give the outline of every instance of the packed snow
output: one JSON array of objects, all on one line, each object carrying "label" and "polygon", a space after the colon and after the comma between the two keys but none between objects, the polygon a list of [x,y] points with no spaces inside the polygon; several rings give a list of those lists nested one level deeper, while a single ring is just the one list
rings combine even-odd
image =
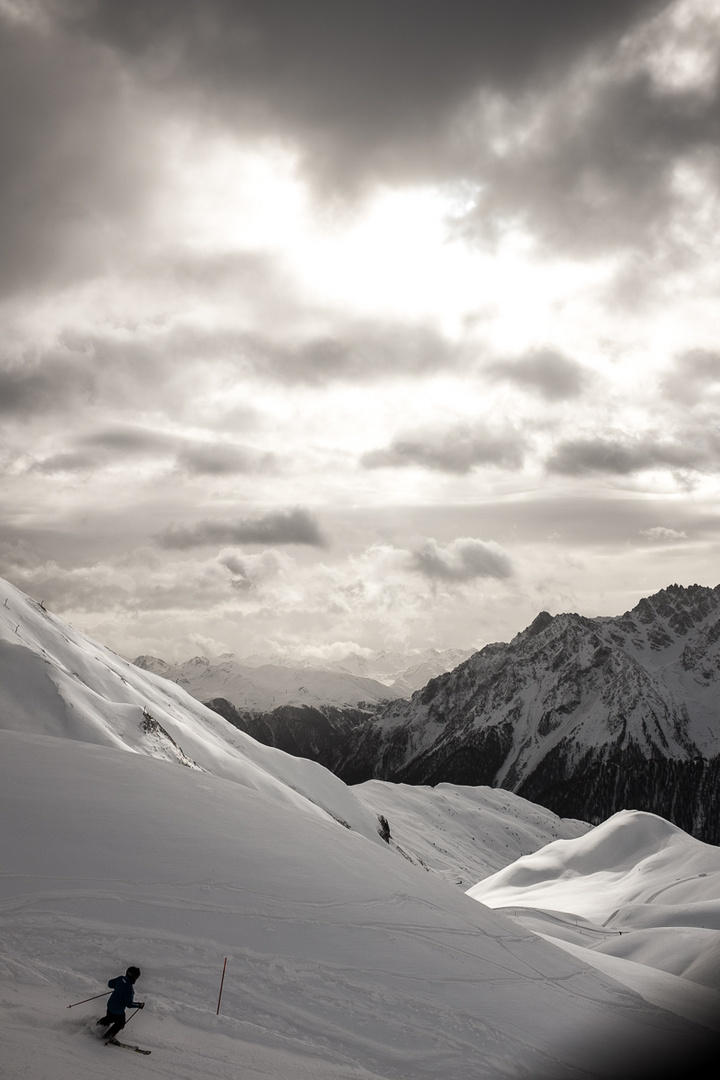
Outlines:
[{"label": "packed snow", "polygon": [[[616,1078],[660,1059],[687,1062],[712,1025],[699,1006],[693,1015],[669,993],[660,1005],[481,903],[447,880],[456,819],[468,826],[471,797],[458,790],[466,808],[457,819],[433,795],[428,816],[447,836],[446,851],[429,871],[378,836],[378,790],[351,790],[319,766],[254,743],[171,683],[132,667],[7,585],[0,596],[0,1014],[3,1077],[13,1080],[96,1080],[97,1076],[170,1080],[239,1080],[248,1076],[324,1080],[463,1080]],[[143,969],[135,995],[148,1006],[133,1016],[124,1038],[152,1050],[150,1058],[102,1045],[95,1022],[104,1011],[104,998],[68,1010],[67,1006],[98,994],[131,963]],[[524,804],[508,795],[508,813],[497,803],[484,840],[489,867],[511,835],[512,811],[524,820],[513,843],[523,846],[534,828],[540,843],[553,828],[579,828],[547,817],[524,818]],[[397,835],[411,848],[421,827],[418,805],[402,822],[397,801]],[[216,1013],[222,964],[228,960],[221,1007]],[[592,832],[561,843],[583,844]]]}]

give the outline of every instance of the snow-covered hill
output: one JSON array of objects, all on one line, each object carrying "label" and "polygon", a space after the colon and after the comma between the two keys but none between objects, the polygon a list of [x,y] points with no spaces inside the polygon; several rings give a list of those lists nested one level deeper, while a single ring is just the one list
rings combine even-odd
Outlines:
[{"label": "snow-covered hill", "polygon": [[620,618],[542,614],[510,643],[489,645],[451,672],[434,679],[408,702],[390,704],[365,726],[337,769],[351,783],[371,777],[417,783],[491,784],[513,790],[562,814],[596,822],[625,807],[656,811],[704,839],[720,841],[720,588],[674,586],[646,599]]},{"label": "snow-covered hill", "polygon": [[[654,981],[659,1003],[669,994],[684,998],[691,1009],[704,1000],[708,1021],[720,1026],[720,849],[698,841],[658,816],[635,811],[622,811],[580,838],[558,840],[486,878],[469,890],[469,895],[494,908],[510,910],[521,924],[556,941],[601,970],[633,987],[648,989],[648,967],[668,973],[664,982]],[[698,986],[712,989],[715,998],[698,990]]]},{"label": "snow-covered hill", "polygon": [[489,876],[521,856],[538,850],[558,838],[570,839],[583,835],[592,828],[588,823],[559,817],[544,808],[501,789],[441,784],[434,788],[370,781],[351,789],[362,803],[387,820],[391,829],[390,845],[404,856],[451,884],[467,889],[469,885]]},{"label": "snow-covered hill", "polygon": [[[242,1076],[330,1078],[436,1078],[619,1076],[634,1050],[691,1050],[702,1031],[650,1006],[550,945],[375,844],[299,803],[293,808],[245,785],[107,747],[5,731],[0,734],[0,819],[13,824],[0,835],[2,956],[0,1005],[5,1076],[41,1080],[95,1080],[96,1075],[225,1080]],[[130,962],[142,967],[138,998],[148,1003],[127,1034],[154,1052],[148,1062],[93,1041],[103,1000],[68,1012],[64,1006],[97,993]],[[223,958],[229,959],[219,1018],[216,1009]],[[600,1048],[600,1031],[612,1032],[611,1046]]]},{"label": "snow-covered hill", "polygon": [[0,704],[0,729],[47,735],[123,749],[235,780],[292,805],[308,799],[319,807],[318,811],[349,823],[370,838],[375,837],[377,821],[358,804],[345,785],[316,763],[294,758],[260,744],[236,729],[173,683],[136,667],[100,644],[91,641],[6,582],[0,586]]},{"label": "snow-covered hill", "polygon": [[[9,1080],[94,1080],[98,1075],[183,1080],[236,1080],[241,1076],[335,1080],[548,1078],[621,1077],[642,1063],[677,1054],[686,1065],[707,1029],[634,994],[401,856],[377,835],[377,808],[318,766],[253,743],[175,686],[125,663],[6,585],[0,610],[0,1007],[3,1067]],[[102,992],[105,981],[133,962],[143,969],[138,996],[148,1002],[127,1033],[154,1051],[148,1059],[95,1042],[95,1002],[68,1012],[64,1006]],[[220,1015],[215,1013],[223,958],[230,957]]]},{"label": "snow-covered hill", "polygon": [[[5,581],[0,586],[0,729],[47,735],[122,749],[229,779],[254,788],[293,806],[308,800],[317,812],[349,826],[378,843],[378,815],[387,811],[382,798],[376,810],[322,766],[261,744],[240,731],[173,682],[137,667],[97,642],[92,641]],[[536,848],[558,835],[576,835],[573,825],[568,832],[559,818],[512,796],[496,820],[513,824],[527,814],[543,827],[530,826]],[[516,843],[513,829],[502,866],[525,852],[528,838]],[[481,864],[475,877],[497,866]],[[491,792],[486,797],[499,810],[500,802]]]}]

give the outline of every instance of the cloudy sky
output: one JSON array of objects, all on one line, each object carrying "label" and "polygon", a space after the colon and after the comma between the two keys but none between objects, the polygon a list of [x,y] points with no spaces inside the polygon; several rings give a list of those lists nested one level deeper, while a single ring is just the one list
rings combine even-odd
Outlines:
[{"label": "cloudy sky", "polygon": [[154,653],[169,659],[228,650],[333,657],[352,649],[470,647],[511,637],[542,609],[616,615],[669,583],[720,582],[720,0],[301,0],[0,0],[0,463],[0,574],[124,654]]}]

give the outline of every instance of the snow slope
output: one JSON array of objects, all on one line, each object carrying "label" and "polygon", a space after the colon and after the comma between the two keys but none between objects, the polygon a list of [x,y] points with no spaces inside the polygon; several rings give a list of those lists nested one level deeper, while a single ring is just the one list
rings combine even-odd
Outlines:
[{"label": "snow slope", "polygon": [[501,789],[440,784],[436,788],[370,781],[351,789],[364,805],[388,820],[391,831],[390,844],[407,858],[452,884],[467,888],[469,884],[494,873],[520,856],[536,851],[557,838],[579,837],[592,828],[588,823],[558,817],[550,811]]},{"label": "snow slope", "polygon": [[[377,833],[377,809],[318,766],[256,744],[175,686],[125,663],[7,585],[0,592],[0,889],[0,1062],[9,1080],[96,1080],[97,1075],[202,1080],[248,1077],[455,1079],[618,1077],[645,1061],[677,1052],[685,1061],[707,1029],[662,1009],[430,874],[381,841]],[[149,1006],[133,1020],[127,1036],[154,1049],[150,1059],[93,1042],[95,1002],[68,1012],[64,1006],[101,992],[105,981],[133,962],[144,970],[138,990]],[[230,957],[221,1015],[215,1013],[221,964]]]},{"label": "snow slope", "polygon": [[720,1029],[720,849],[694,839],[660,817],[636,811],[622,811],[580,838],[557,841],[493,874],[469,890],[469,895],[494,908],[513,913],[522,925],[546,936],[636,990],[649,991],[652,968],[667,973],[664,980],[653,980],[650,999],[663,1000],[666,992],[696,1016],[702,1013]]},{"label": "snow slope", "polygon": [[[0,924],[0,1015],[5,1076],[41,1080],[96,1080],[97,1075],[204,1080],[248,1077],[470,1078],[621,1076],[635,1052],[643,1059],[658,1047],[688,1054],[702,1030],[660,1011],[568,955],[408,863],[389,849],[342,827],[306,802],[290,807],[271,792],[121,750],[39,735],[2,731],[0,742]],[[104,982],[133,962],[144,971],[136,990],[148,1007],[133,1020],[126,1036],[154,1050],[148,1060],[93,1041],[103,1000],[68,1011],[64,1006],[102,991]],[[222,961],[229,958],[220,1017],[215,1015]]]},{"label": "snow slope", "polygon": [[260,744],[205,707],[172,682],[139,669],[110,650],[91,641],[5,581],[0,590],[0,682],[0,729],[30,732],[120,748],[226,777],[296,807],[307,798],[323,812],[376,840],[377,819],[356,801],[345,784],[315,763],[293,757]]}]

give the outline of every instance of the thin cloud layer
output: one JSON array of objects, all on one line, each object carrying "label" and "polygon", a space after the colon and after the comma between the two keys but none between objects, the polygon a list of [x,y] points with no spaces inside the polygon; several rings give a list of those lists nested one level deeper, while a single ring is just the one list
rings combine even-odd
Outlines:
[{"label": "thin cloud layer", "polygon": [[436,471],[460,474],[466,474],[476,467],[483,465],[517,470],[522,465],[524,444],[523,438],[515,432],[496,433],[479,425],[476,431],[469,425],[464,424],[448,429],[396,436],[386,448],[370,451],[362,456],[361,463],[367,469],[420,467]]},{"label": "thin cloud layer", "polygon": [[40,360],[7,358],[3,362],[0,358],[0,413],[7,418],[16,417],[23,419],[35,414],[56,413],[89,401],[92,395],[95,382],[91,364],[87,357],[55,353]]},{"label": "thin cloud layer", "polygon": [[195,547],[235,544],[260,544],[264,545],[295,544],[323,547],[326,542],[315,520],[305,509],[296,509],[283,512],[272,512],[256,518],[247,518],[234,521],[205,520],[191,526],[172,526],[158,536],[158,541],[163,548],[185,550]]},{"label": "thin cloud layer", "polygon": [[277,458],[272,453],[225,441],[199,441],[169,432],[163,432],[146,428],[119,426],[82,435],[70,441],[71,448],[42,457],[35,457],[26,466],[29,470],[47,473],[78,472],[121,467],[131,462],[143,462],[164,471],[173,468],[190,476],[229,477],[245,474],[259,474],[273,472],[277,467]]},{"label": "thin cloud layer", "polygon": [[633,439],[619,437],[570,440],[559,445],[547,463],[548,471],[570,476],[580,476],[596,473],[628,475],[651,469],[672,470],[690,470],[700,472],[716,472],[720,467],[720,435],[715,431],[708,436],[700,436],[690,433],[683,439],[669,440],[651,436]]}]

